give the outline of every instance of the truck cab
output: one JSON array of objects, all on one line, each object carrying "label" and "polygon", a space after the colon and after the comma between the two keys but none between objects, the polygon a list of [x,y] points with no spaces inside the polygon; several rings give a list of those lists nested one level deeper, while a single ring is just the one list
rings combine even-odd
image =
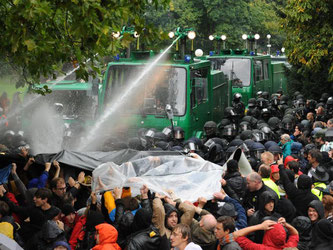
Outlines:
[{"label": "truck cab", "polygon": [[[105,112],[112,107],[117,100],[123,102],[116,115],[116,122],[111,120],[107,123],[113,128],[118,127],[117,134],[121,133],[125,135],[136,135],[136,131],[140,128],[155,128],[161,131],[166,127],[170,126],[171,122],[168,118],[165,107],[170,104],[173,115],[172,121],[174,126],[181,126],[184,130],[186,139],[194,136],[201,137],[204,123],[209,120],[220,121],[225,106],[227,101],[224,97],[229,90],[227,77],[220,71],[211,72],[211,61],[198,59],[194,60],[188,57],[184,59],[174,59],[174,55],[170,54],[167,59],[162,62],[158,62],[154,68],[145,74],[145,77],[139,82],[134,81],[147,67],[151,58],[156,55],[151,51],[146,52],[132,52],[131,58],[119,58],[115,61],[108,64],[102,90],[102,103],[100,113]],[[118,99],[126,90],[135,88],[135,94],[130,94],[131,98],[124,100]]]},{"label": "truck cab", "polygon": [[222,50],[220,54],[212,54],[206,57],[211,63],[211,69],[221,71],[227,75],[231,82],[232,86],[232,94],[237,93],[241,93],[244,104],[247,104],[249,99],[256,96],[257,91],[266,91],[271,94],[276,92],[279,88],[286,92],[286,80],[284,73],[283,62],[277,62],[279,61],[272,62],[271,57],[266,55],[249,54],[247,50]]}]

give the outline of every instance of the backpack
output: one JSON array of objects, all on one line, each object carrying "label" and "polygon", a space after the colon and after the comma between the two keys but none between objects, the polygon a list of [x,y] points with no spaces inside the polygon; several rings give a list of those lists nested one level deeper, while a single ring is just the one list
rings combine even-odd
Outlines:
[{"label": "backpack", "polygon": [[93,248],[96,244],[95,236],[96,234],[96,230],[91,231],[87,231],[86,226],[83,226],[83,228],[84,229],[80,230],[84,232],[84,236],[82,240],[78,239],[77,241],[76,250],[89,250]]}]

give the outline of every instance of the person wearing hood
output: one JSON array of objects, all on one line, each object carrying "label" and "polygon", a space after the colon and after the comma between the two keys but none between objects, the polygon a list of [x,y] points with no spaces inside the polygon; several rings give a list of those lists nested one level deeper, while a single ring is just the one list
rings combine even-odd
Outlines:
[{"label": "person wearing hood", "polygon": [[282,158],[279,159],[280,179],[281,181],[285,191],[288,197],[293,204],[295,206],[297,215],[307,216],[307,207],[310,202],[314,200],[319,200],[317,196],[316,196],[311,192],[312,182],[312,181],[310,177],[304,174],[300,176],[299,177],[297,183],[297,188],[294,184],[289,178],[284,167],[283,163]]},{"label": "person wearing hood", "polygon": [[42,250],[49,250],[53,249],[53,246],[55,242],[60,241],[66,241],[64,229],[64,224],[60,221],[48,220],[42,227],[41,231],[38,234],[38,241],[37,245],[35,249]]},{"label": "person wearing hood", "polygon": [[[281,215],[275,212],[276,207],[279,199],[275,192],[265,191],[260,195],[259,200],[259,208],[253,215],[250,219],[249,222],[249,226],[256,225],[260,224],[264,219],[269,217],[272,220],[277,221],[281,216]],[[264,237],[264,232],[261,230],[254,232],[254,242],[258,243],[262,243],[263,235]]]},{"label": "person wearing hood", "polygon": [[[248,227],[233,233],[233,237],[239,245],[243,250],[254,250],[252,249],[261,250],[273,250],[297,247],[299,239],[298,233],[296,229],[290,224],[286,223],[285,219],[281,217],[277,223],[271,220],[267,220],[258,225]],[[256,231],[259,230],[264,230],[265,232],[262,244],[258,244],[253,242],[244,236]],[[287,234],[286,229],[288,232],[289,236],[287,241]]]},{"label": "person wearing hood", "polygon": [[243,201],[246,191],[246,178],[242,177],[240,172],[239,171],[238,162],[232,159],[227,162],[227,170],[224,175],[223,178],[225,181],[227,186],[233,190],[236,193],[239,200],[241,202]]},{"label": "person wearing hood", "polygon": [[179,210],[184,212],[180,218],[180,222],[185,224],[190,225],[195,212],[194,208],[183,202],[176,202],[170,198],[167,197],[163,199],[167,202],[163,205],[161,198],[163,198],[159,194],[155,194],[155,197],[153,201],[153,215],[152,220],[153,224],[159,231],[162,238],[165,234],[168,240],[170,238],[172,229],[179,223],[179,219],[178,218],[179,214]]},{"label": "person wearing hood", "polygon": [[133,222],[131,226],[132,230],[132,234],[128,238],[126,249],[129,250],[150,250],[159,249],[162,239],[157,228],[152,225],[151,226],[152,212],[144,208],[140,208],[135,214]]},{"label": "person wearing hood", "polygon": [[292,221],[292,225],[295,227],[299,234],[299,241],[297,247],[300,250],[308,250],[311,240],[311,232],[312,228],[311,221],[308,217],[302,216],[298,216]]},{"label": "person wearing hood", "polygon": [[331,250],[333,245],[333,225],[329,220],[325,219],[321,219],[314,227],[312,231],[312,236],[310,245],[310,249],[319,250]]},{"label": "person wearing hood", "polygon": [[102,223],[96,226],[95,227],[97,232],[96,237],[96,241],[97,245],[92,248],[92,250],[121,250],[121,249],[117,243],[118,232],[117,231],[113,226],[107,223]]},{"label": "person wearing hood", "polygon": [[313,200],[315,201],[310,202],[308,206],[308,217],[310,218],[312,226],[313,226],[321,219],[325,218],[324,211],[324,207],[322,202],[318,200]]}]

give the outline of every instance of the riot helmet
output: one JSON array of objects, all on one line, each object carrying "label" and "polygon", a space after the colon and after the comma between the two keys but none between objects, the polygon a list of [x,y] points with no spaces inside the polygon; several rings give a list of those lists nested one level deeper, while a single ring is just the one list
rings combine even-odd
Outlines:
[{"label": "riot helmet", "polygon": [[296,100],[301,100],[302,99],[303,101],[304,97],[302,94],[298,94],[296,97]]},{"label": "riot helmet", "polygon": [[268,106],[268,101],[266,99],[262,98],[258,98],[257,101],[257,107],[262,108],[260,109],[264,108],[267,108]]},{"label": "riot helmet", "polygon": [[263,142],[267,139],[265,133],[261,131],[256,129],[257,130],[253,130],[252,133],[252,140],[256,142]]},{"label": "riot helmet", "polygon": [[248,139],[252,139],[252,131],[250,130],[244,130],[246,131],[242,131],[240,135],[240,139],[244,141]]},{"label": "riot helmet", "polygon": [[223,138],[213,137],[215,138],[211,138],[215,143],[221,145],[223,150],[225,151],[228,147],[228,143],[229,144],[227,140]]},{"label": "riot helmet", "polygon": [[256,107],[256,99],[254,98],[250,98],[248,101],[248,107],[251,108],[252,108]]},{"label": "riot helmet", "polygon": [[158,132],[160,131],[156,132],[155,132],[153,136],[154,140],[155,143],[159,141],[163,141],[167,142],[168,140],[167,136],[162,132]]},{"label": "riot helmet", "polygon": [[217,130],[217,124],[213,121],[207,121],[204,125],[204,131],[207,137],[210,137],[215,135]]},{"label": "riot helmet", "polygon": [[278,96],[274,95],[272,98],[271,102],[274,107],[275,105],[275,107],[279,105],[280,103],[280,98],[279,100]]},{"label": "riot helmet", "polygon": [[291,119],[287,117],[285,117],[281,122],[281,128],[285,130],[290,131],[293,129],[293,124]]},{"label": "riot helmet", "polygon": [[207,140],[204,144],[205,149],[208,151],[214,146],[216,145],[215,141],[212,139],[208,139],[210,140]]},{"label": "riot helmet", "polygon": [[155,128],[152,128],[148,129],[145,133],[145,137],[149,139],[154,139],[154,136],[156,132],[157,132]]},{"label": "riot helmet", "polygon": [[268,121],[271,116],[271,112],[270,111],[268,108],[263,108],[261,111],[261,115],[262,119],[265,119],[263,120]]},{"label": "riot helmet", "polygon": [[268,122],[267,122],[270,128],[274,131],[278,129],[279,127],[280,119],[277,117],[273,117],[269,118]]},{"label": "riot helmet", "polygon": [[251,139],[246,139],[245,141],[244,139],[244,144],[246,144],[246,145],[251,152],[252,145],[253,147],[254,141]]},{"label": "riot helmet", "polygon": [[299,91],[295,91],[293,95],[293,99],[296,100],[297,100],[297,96],[301,94]]},{"label": "riot helmet", "polygon": [[256,98],[261,98],[263,93],[262,91],[258,91],[256,94]]},{"label": "riot helmet", "polygon": [[251,149],[250,148],[251,154],[252,156],[259,160],[260,158],[261,160],[261,155],[265,150],[265,148],[263,144],[258,142],[254,142]]},{"label": "riot helmet", "polygon": [[165,127],[162,131],[163,135],[164,133],[167,139],[167,141],[171,141],[172,139],[172,130],[171,126],[167,126],[169,127]]},{"label": "riot helmet", "polygon": [[185,136],[185,131],[183,130],[184,129],[178,126],[177,126],[175,127],[174,128],[174,139],[179,140],[183,140]]},{"label": "riot helmet", "polygon": [[190,139],[184,142],[184,146],[185,152],[196,152],[199,150],[199,146],[196,143],[196,142]]},{"label": "riot helmet", "polygon": [[240,132],[248,130],[251,130],[251,126],[249,122],[245,121],[243,121],[239,124]]},{"label": "riot helmet", "polygon": [[329,98],[330,95],[327,93],[323,93],[321,96],[320,100],[318,101],[325,103],[326,103],[328,98]]},{"label": "riot helmet", "polygon": [[236,146],[231,146],[233,147],[229,147],[226,151],[226,159],[227,161],[234,152],[237,148]]},{"label": "riot helmet", "polygon": [[226,107],[224,112],[224,116],[227,118],[231,118],[237,116],[237,114],[234,109],[233,107]]},{"label": "riot helmet", "polygon": [[229,143],[229,145],[230,147],[235,146],[237,147],[241,145],[242,143],[243,145],[243,140],[239,139],[235,139],[233,140]]},{"label": "riot helmet", "polygon": [[273,145],[268,148],[268,151],[275,155],[276,154],[282,154],[282,149],[276,144],[277,145]]},{"label": "riot helmet", "polygon": [[329,97],[327,100],[326,104],[326,108],[329,109],[333,109],[333,97]]},{"label": "riot helmet", "polygon": [[263,91],[265,92],[262,92],[262,98],[265,98],[263,99],[269,100],[269,93],[267,91]]},{"label": "riot helmet", "polygon": [[236,103],[240,102],[240,101],[242,97],[243,96],[239,93],[235,93],[233,96],[233,101]]},{"label": "riot helmet", "polygon": [[234,137],[236,134],[236,130],[234,126],[232,125],[228,125],[224,127],[222,131],[222,136],[230,138],[228,137]]}]

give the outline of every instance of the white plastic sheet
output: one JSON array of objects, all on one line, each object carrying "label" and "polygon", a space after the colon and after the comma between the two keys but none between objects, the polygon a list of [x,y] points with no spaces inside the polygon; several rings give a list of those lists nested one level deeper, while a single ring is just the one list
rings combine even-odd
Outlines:
[{"label": "white plastic sheet", "polygon": [[[198,197],[204,197],[211,200],[214,192],[219,192],[221,188],[220,181],[223,172],[221,166],[212,163],[201,159],[196,159],[184,156],[148,156],[148,157],[125,163],[118,165],[112,162],[101,165],[93,171],[93,180],[92,187],[94,191],[103,190],[109,190],[118,187],[131,187],[133,195],[139,194],[139,189],[145,183],[151,191],[166,195],[168,190],[172,190],[178,198],[183,201],[188,200],[192,202],[196,201]],[[99,178],[103,185],[102,187],[99,183]]]}]

